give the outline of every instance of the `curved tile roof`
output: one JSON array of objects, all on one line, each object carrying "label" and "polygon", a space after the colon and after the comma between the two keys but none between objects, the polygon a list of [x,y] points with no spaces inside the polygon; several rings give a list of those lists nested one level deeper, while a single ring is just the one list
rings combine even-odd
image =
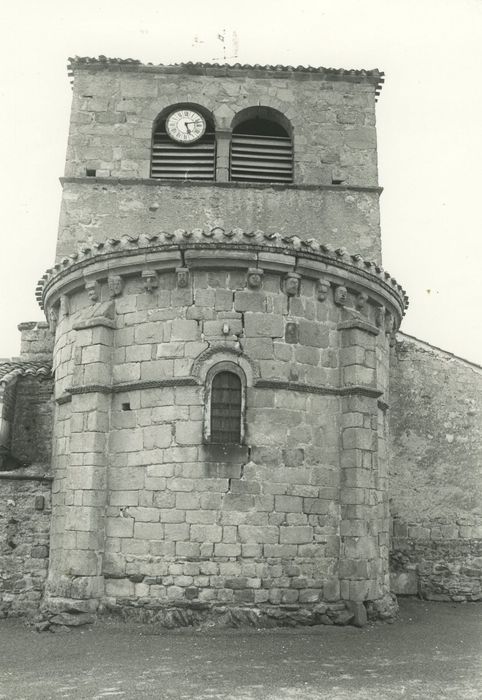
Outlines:
[{"label": "curved tile roof", "polygon": [[380,92],[384,79],[384,73],[376,69],[343,69],[307,66],[300,65],[244,64],[239,63],[231,64],[208,63],[204,62],[190,62],[170,64],[163,64],[143,63],[139,60],[130,58],[125,59],[108,57],[101,55],[97,57],[69,57],[67,67],[69,76],[73,77],[74,70],[111,68],[127,71],[148,71],[153,72],[176,73],[184,72],[194,74],[233,75],[239,71],[254,72],[268,72],[283,73],[288,75],[297,73],[314,74],[329,80],[346,80],[356,82],[366,81],[374,84],[377,96]]},{"label": "curved tile roof", "polygon": [[8,384],[11,381],[16,377],[21,376],[30,376],[49,377],[51,374],[51,365],[44,362],[36,362],[27,360],[23,361],[12,361],[9,360],[5,361],[0,361],[0,386]]},{"label": "curved tile roof", "polygon": [[406,309],[408,305],[408,298],[402,286],[387,272],[379,264],[365,260],[358,254],[350,254],[344,247],[336,248],[329,244],[323,244],[313,238],[305,240],[295,235],[287,236],[276,232],[272,233],[260,230],[248,231],[238,228],[226,230],[219,226],[208,230],[198,228],[191,230],[178,229],[172,232],[163,232],[151,235],[125,236],[118,238],[83,246],[75,253],[62,259],[45,273],[38,283],[36,290],[36,297],[39,304],[43,309],[43,297],[48,283],[60,273],[82,262],[92,259],[98,260],[104,256],[115,257],[116,254],[124,254],[129,251],[147,252],[161,249],[190,248],[222,247],[233,246],[233,251],[241,247],[245,249],[251,246],[284,253],[297,252],[321,256],[326,259],[345,263],[375,276],[387,284],[402,297]]}]

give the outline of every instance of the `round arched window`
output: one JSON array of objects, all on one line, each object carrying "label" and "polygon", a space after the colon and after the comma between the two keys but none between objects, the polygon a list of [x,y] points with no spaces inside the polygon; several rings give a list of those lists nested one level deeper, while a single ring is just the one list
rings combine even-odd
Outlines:
[{"label": "round arched window", "polygon": [[211,386],[210,441],[216,443],[222,443],[241,444],[242,399],[242,387],[240,378],[235,373],[228,371],[221,371],[214,375]]},{"label": "round arched window", "polygon": [[248,108],[245,112],[246,117],[233,126],[230,157],[230,180],[236,182],[258,182],[291,183],[293,179],[293,152],[291,135],[288,130],[287,120],[283,116],[268,108]]},{"label": "round arched window", "polygon": [[158,179],[191,180],[206,180],[211,181],[215,179],[215,143],[214,124],[212,118],[208,112],[197,105],[183,104],[171,106],[162,112],[156,121],[153,132],[151,166],[151,178]]}]

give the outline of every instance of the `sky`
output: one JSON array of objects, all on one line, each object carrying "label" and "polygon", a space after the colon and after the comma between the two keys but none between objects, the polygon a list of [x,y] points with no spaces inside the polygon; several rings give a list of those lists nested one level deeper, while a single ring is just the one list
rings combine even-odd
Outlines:
[{"label": "sky", "polygon": [[65,69],[69,55],[133,58],[156,64],[192,61],[302,65],[385,70],[386,80],[377,107],[380,185],[384,188],[381,200],[383,266],[408,290],[410,305],[401,330],[473,362],[482,364],[482,240],[480,218],[482,151],[482,79],[482,0],[306,0],[297,4],[289,0],[184,0],[180,3],[157,0],[85,0],[74,5],[63,0],[20,0],[3,4],[0,13],[0,55],[2,70],[0,85],[0,185],[2,217],[0,256],[0,357],[14,356],[19,352],[18,322],[43,319],[33,295],[38,278],[53,264],[61,193],[59,178],[63,173],[72,92]]}]

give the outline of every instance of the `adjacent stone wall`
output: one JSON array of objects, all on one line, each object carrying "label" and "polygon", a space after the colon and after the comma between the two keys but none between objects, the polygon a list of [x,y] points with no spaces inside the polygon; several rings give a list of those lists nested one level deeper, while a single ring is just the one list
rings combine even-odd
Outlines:
[{"label": "adjacent stone wall", "polygon": [[48,569],[50,519],[51,515],[50,496],[50,483],[48,479],[40,480],[35,478],[35,470],[19,470],[14,474],[0,473],[0,617],[7,615],[21,615],[35,612],[38,608],[43,595]]},{"label": "adjacent stone wall", "polygon": [[11,455],[20,462],[26,464],[43,464],[48,472],[50,469],[53,422],[53,381],[52,377],[32,376],[20,376],[16,383],[16,391],[10,447]]},{"label": "adjacent stone wall", "polygon": [[20,358],[23,360],[30,360],[39,362],[44,360],[48,363],[51,362],[54,338],[46,322],[23,322],[18,325],[18,329],[21,333],[21,343]]},{"label": "adjacent stone wall", "polygon": [[400,594],[418,594],[433,600],[476,600],[481,598],[482,554],[481,484],[482,442],[482,368],[472,364],[408,336],[400,335],[394,351],[391,373],[390,445],[391,455],[390,491],[393,528],[391,563],[393,591]]}]

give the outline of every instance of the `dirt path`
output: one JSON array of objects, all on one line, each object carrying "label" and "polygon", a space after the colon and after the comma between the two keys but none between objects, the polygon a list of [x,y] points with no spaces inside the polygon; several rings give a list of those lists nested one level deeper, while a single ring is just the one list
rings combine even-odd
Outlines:
[{"label": "dirt path", "polygon": [[351,699],[390,700],[395,698],[432,699],[478,699],[482,697],[481,656],[482,606],[476,604],[460,605],[402,600],[400,619],[394,624],[371,625],[363,629],[324,627],[260,631],[223,630],[214,632],[187,630],[163,632],[144,626],[99,623],[90,630],[76,630],[68,634],[34,633],[18,620],[0,620],[0,698],[9,700],[75,698],[102,699],[106,698],[176,700],[278,700]]}]

